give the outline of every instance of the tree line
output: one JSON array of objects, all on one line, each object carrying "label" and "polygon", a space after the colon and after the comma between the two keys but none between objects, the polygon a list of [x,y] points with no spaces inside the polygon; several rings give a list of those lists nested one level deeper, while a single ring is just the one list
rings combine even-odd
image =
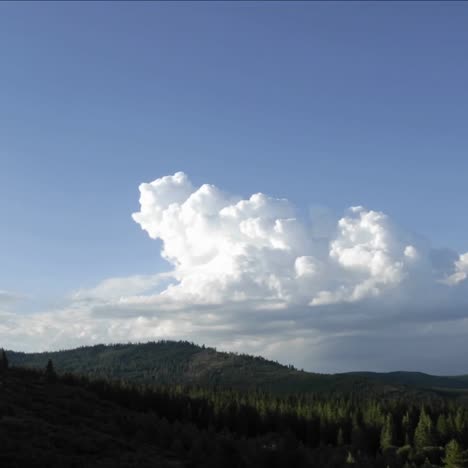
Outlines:
[{"label": "tree line", "polygon": [[[234,444],[227,450],[232,464],[232,451],[238,453],[239,460],[235,466],[264,466],[243,464],[243,444],[248,441],[255,441],[261,452],[273,457],[266,466],[274,466],[280,460],[288,460],[289,466],[341,466],[346,465],[394,467],[441,466],[453,467],[466,466],[466,450],[468,446],[468,409],[456,402],[445,398],[427,396],[423,399],[407,396],[385,399],[371,398],[357,394],[306,394],[281,397],[262,391],[244,391],[176,385],[137,385],[124,381],[117,382],[67,374],[61,378],[70,385],[79,385],[91,389],[101,397],[141,413],[153,413],[171,424],[189,425],[197,430],[222,435],[223,440]],[[321,460],[318,465],[313,460]]]},{"label": "tree line", "polygon": [[[411,468],[416,467],[467,467],[468,431],[468,408],[453,400],[436,396],[415,397],[410,394],[392,398],[372,397],[358,393],[300,394],[280,396],[259,390],[245,391],[200,386],[137,384],[122,380],[98,379],[68,373],[57,375],[50,359],[43,373],[47,385],[63,384],[84,388],[104,399],[131,410],[135,417],[115,423],[130,437],[136,437],[166,449],[170,449],[186,460],[190,467],[303,467],[338,467],[342,466]],[[0,352],[0,370],[8,372],[8,361],[5,354]]]}]

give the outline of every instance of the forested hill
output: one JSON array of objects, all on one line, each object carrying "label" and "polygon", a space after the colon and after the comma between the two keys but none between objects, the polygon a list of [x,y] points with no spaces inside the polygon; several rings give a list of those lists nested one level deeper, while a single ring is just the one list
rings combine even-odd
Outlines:
[{"label": "forested hill", "polygon": [[242,354],[228,353],[187,342],[160,341],[141,344],[129,344],[99,345],[55,352],[35,353],[23,353],[8,351],[7,355],[12,365],[27,367],[44,368],[50,358],[58,372],[71,372],[100,378],[121,379],[133,382],[166,385],[182,384],[187,385],[215,386],[242,390],[258,389],[284,393],[316,391],[326,391],[334,389],[347,390],[367,385],[368,379],[358,376],[337,376],[309,373],[262,358]]},{"label": "forested hill", "polygon": [[126,380],[139,383],[153,383],[167,385],[180,384],[187,385],[216,386],[243,390],[256,388],[281,393],[336,391],[373,392],[400,393],[403,389],[428,390],[451,394],[468,394],[468,376],[448,377],[431,375],[415,372],[399,372],[383,373],[361,372],[329,375],[306,372],[259,357],[240,354],[222,352],[184,341],[161,341],[142,344],[129,344],[99,345],[49,353],[21,353],[11,351],[7,352],[12,365],[44,368],[50,358],[59,372],[72,372],[91,376]]}]

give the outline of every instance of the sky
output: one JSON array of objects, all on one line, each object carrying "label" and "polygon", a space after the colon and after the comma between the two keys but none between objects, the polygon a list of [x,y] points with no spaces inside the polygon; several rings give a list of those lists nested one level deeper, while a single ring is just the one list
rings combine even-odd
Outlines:
[{"label": "sky", "polygon": [[468,4],[462,2],[69,2],[3,2],[0,9],[0,347],[31,351],[105,342],[186,339],[224,349],[262,355],[322,373],[358,370],[418,370],[441,374],[467,373],[468,332],[468,218],[466,214],[468,159],[468,61]]}]

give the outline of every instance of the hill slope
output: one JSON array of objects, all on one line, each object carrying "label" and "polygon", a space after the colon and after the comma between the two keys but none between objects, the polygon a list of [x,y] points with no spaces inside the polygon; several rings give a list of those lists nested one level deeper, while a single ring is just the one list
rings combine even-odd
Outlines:
[{"label": "hill slope", "polygon": [[162,341],[142,344],[133,344],[99,345],[49,353],[26,353],[6,352],[12,365],[29,367],[42,368],[46,366],[48,359],[52,359],[55,367],[59,371],[85,374],[95,377],[104,377],[114,379],[125,379],[133,382],[165,384],[192,384],[206,386],[218,386],[244,390],[254,388],[283,393],[316,391],[347,390],[376,385],[359,375],[328,375],[305,372],[259,357],[222,352],[185,342]]},{"label": "hill slope", "polygon": [[440,376],[432,375],[420,372],[410,372],[399,371],[395,372],[382,373],[366,372],[356,372],[344,374],[359,376],[373,381],[407,386],[425,389],[439,389],[468,391],[468,376],[464,375],[456,376]]},{"label": "hill slope", "polygon": [[306,372],[259,357],[222,352],[187,342],[160,341],[140,344],[99,345],[55,352],[31,353],[6,352],[13,365],[40,368],[45,368],[48,359],[52,359],[57,370],[63,372],[81,373],[89,376],[128,380],[134,382],[145,383],[217,386],[245,390],[255,388],[280,393],[345,391],[391,393],[412,390],[446,392],[457,394],[468,392],[468,376],[450,377],[436,376],[415,372],[393,372],[387,373],[355,372],[330,375]]},{"label": "hill slope", "polygon": [[41,373],[18,369],[12,369],[5,373],[0,373],[0,467],[90,467],[148,467],[175,468],[185,466],[180,460],[127,430],[131,424],[143,424],[142,416],[135,412],[100,398],[94,393],[83,387],[69,386],[62,382],[49,383]]}]

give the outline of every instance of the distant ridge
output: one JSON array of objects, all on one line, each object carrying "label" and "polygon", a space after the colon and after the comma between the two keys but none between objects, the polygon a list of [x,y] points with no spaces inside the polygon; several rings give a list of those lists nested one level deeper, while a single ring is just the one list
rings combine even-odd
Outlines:
[{"label": "distant ridge", "polygon": [[180,384],[185,385],[217,386],[242,390],[249,389],[257,389],[280,393],[337,391],[398,393],[408,389],[452,394],[458,396],[468,393],[468,376],[434,376],[418,372],[394,372],[386,373],[364,372],[355,372],[335,374],[321,374],[303,371],[260,357],[234,353],[220,352],[210,348],[185,341],[161,341],[141,344],[119,344],[87,346],[69,350],[39,353],[6,352],[12,365],[17,366],[44,368],[48,359],[52,359],[58,372],[69,372],[113,379],[120,379],[141,383],[152,383],[166,385]]}]

